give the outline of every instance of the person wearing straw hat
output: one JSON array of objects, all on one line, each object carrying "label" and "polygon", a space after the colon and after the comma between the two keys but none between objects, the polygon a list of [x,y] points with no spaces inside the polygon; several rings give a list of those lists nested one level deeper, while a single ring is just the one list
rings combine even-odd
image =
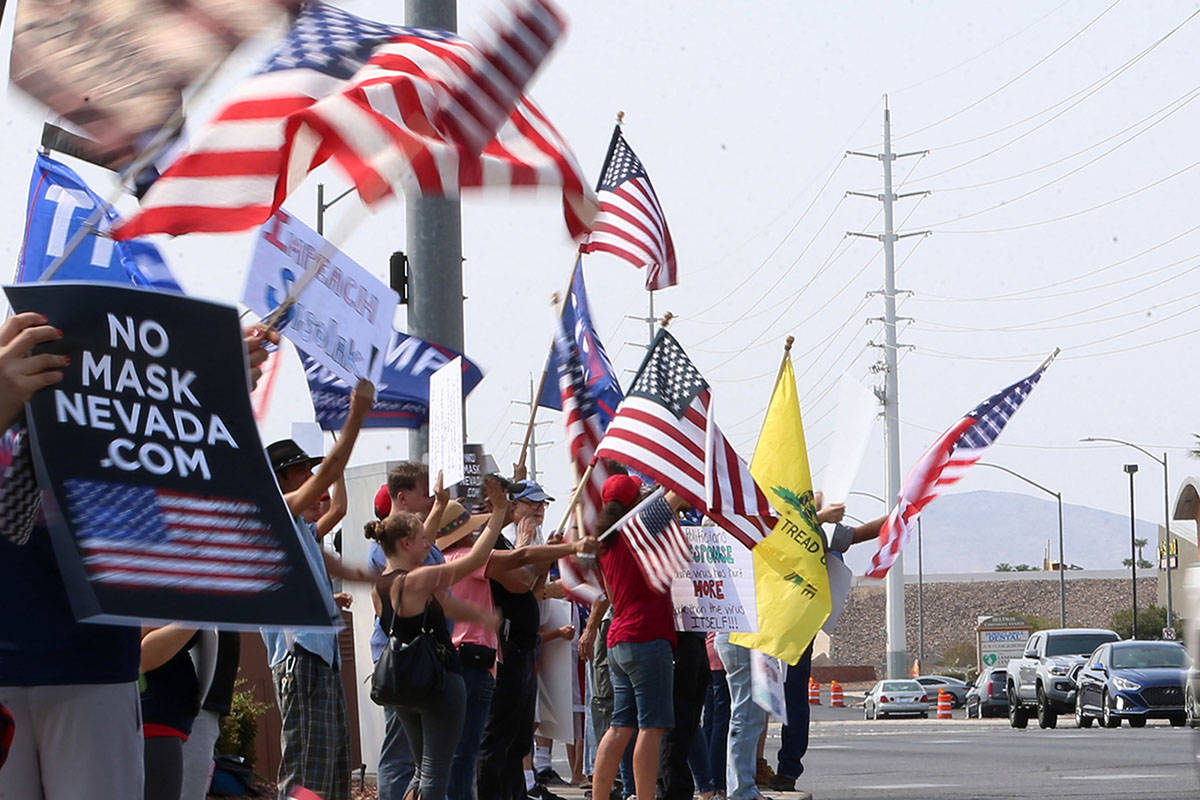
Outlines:
[{"label": "person wearing straw hat", "polygon": [[[452,800],[471,800],[474,796],[476,761],[495,686],[497,650],[500,644],[496,628],[465,619],[455,618],[452,640],[460,655],[467,694],[467,709],[461,738],[452,763],[448,797]],[[514,550],[494,549],[484,565],[469,574],[453,586],[455,597],[495,612],[490,580],[495,580],[518,589],[528,585],[527,566],[548,564],[565,556],[595,552],[598,543],[586,539],[575,542],[525,547]],[[459,502],[450,501],[443,513],[436,544],[450,564],[469,554],[477,532],[488,519],[488,515],[470,515]]]}]

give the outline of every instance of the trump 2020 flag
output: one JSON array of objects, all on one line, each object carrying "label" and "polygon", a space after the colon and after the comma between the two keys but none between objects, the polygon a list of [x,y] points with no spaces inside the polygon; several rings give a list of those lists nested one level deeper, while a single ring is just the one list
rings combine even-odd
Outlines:
[{"label": "trump 2020 flag", "polygon": [[793,665],[800,659],[832,609],[824,543],[819,528],[801,414],[790,355],[786,353],[766,413],[750,467],[751,474],[780,516],[771,533],[753,549],[759,632],[731,634],[730,642],[764,652]]},{"label": "trump 2020 flag", "polygon": [[99,281],[181,293],[182,289],[169,271],[157,249],[152,244],[135,239],[117,242],[107,234],[120,219],[116,212],[88,187],[81,177],[68,167],[44,154],[38,154],[30,182],[24,240],[19,256],[15,283],[36,282],[54,262],[63,256],[69,243],[95,215],[97,207],[105,210],[97,219],[96,229],[87,232],[82,241],[65,259],[53,275],[53,280]]},{"label": "trump 2020 flag", "polygon": [[925,452],[906,477],[898,501],[879,533],[879,547],[865,573],[866,577],[879,578],[885,576],[908,540],[912,524],[924,507],[937,497],[943,487],[957,482],[968,468],[980,459],[984,450],[994,442],[1011,417],[1028,396],[1058,352],[1057,348],[1033,373],[990,397],[943,433]]}]

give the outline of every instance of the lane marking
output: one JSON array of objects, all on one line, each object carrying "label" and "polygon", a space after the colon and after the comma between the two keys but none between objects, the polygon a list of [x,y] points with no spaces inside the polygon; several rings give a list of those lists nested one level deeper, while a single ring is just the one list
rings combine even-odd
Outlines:
[{"label": "lane marking", "polygon": [[960,784],[932,783],[913,783],[909,784],[871,785],[856,786],[851,788],[856,789],[879,790],[899,790],[918,789],[941,788],[958,788]]},{"label": "lane marking", "polygon": [[1151,778],[1162,779],[1173,778],[1177,776],[1155,774],[1117,774],[1113,775],[1096,775],[1074,776],[1058,776],[1063,780],[1074,780],[1085,781],[1092,780],[1101,781],[1122,780],[1145,779]]}]

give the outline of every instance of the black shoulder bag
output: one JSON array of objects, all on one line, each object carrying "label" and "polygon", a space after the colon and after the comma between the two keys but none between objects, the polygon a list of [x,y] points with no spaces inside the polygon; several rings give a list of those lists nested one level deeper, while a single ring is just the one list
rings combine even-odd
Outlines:
[{"label": "black shoulder bag", "polygon": [[402,643],[393,633],[398,613],[394,610],[386,645],[374,667],[370,697],[377,705],[397,706],[410,706],[440,695],[444,687],[445,673],[445,659],[429,625],[429,602],[427,601],[419,634],[407,643]]}]

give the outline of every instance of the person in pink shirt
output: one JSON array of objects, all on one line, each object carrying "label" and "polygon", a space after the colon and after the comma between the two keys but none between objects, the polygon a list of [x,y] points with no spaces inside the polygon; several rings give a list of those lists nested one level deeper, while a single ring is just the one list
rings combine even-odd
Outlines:
[{"label": "person in pink shirt", "polygon": [[[459,653],[466,690],[466,715],[460,740],[452,761],[447,796],[448,800],[473,800],[477,757],[494,690],[499,637],[496,628],[468,620],[455,619],[452,640]],[[490,580],[495,580],[515,591],[527,591],[529,586],[528,569],[574,554],[595,552],[600,545],[594,540],[585,538],[575,542],[521,547],[514,550],[494,549],[485,563],[452,586],[455,597],[495,614]],[[451,500],[444,511],[437,538],[437,547],[442,550],[448,564],[470,553],[476,533],[488,519],[486,515],[470,515],[460,503]]]}]

